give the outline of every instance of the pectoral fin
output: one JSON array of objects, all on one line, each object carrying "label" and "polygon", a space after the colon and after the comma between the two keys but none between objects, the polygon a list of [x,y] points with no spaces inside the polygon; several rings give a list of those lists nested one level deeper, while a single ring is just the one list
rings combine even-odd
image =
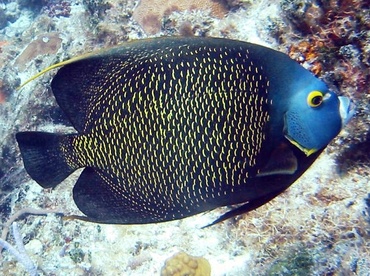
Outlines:
[{"label": "pectoral fin", "polygon": [[298,165],[297,159],[293,152],[289,147],[289,146],[284,143],[283,142],[280,146],[273,151],[268,162],[264,168],[260,170],[257,176],[264,176],[280,174],[293,174],[296,172]]}]

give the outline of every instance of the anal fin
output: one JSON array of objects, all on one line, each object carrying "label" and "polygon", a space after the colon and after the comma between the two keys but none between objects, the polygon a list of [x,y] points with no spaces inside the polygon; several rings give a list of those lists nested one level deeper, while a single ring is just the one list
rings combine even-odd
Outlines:
[{"label": "anal fin", "polygon": [[203,229],[216,224],[233,217],[249,212],[258,208],[271,200],[283,192],[283,190],[279,190],[278,192],[268,194],[262,197],[257,198],[249,201],[241,206],[233,209],[220,216],[219,218],[215,220],[211,223],[201,228]]},{"label": "anal fin", "polygon": [[75,202],[78,207],[87,217],[75,216],[70,216],[66,219],[74,219],[74,218],[97,223],[118,224],[140,224],[157,222],[161,221],[161,219],[145,210],[140,202],[135,199],[134,195],[125,189],[124,183],[116,183],[114,178],[113,178],[108,174],[93,168],[87,167],[82,172],[73,190],[73,197]]}]

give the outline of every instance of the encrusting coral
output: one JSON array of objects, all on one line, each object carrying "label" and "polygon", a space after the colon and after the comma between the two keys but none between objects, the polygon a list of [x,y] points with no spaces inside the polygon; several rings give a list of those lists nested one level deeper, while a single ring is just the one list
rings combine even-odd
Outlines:
[{"label": "encrusting coral", "polygon": [[15,62],[15,64],[19,69],[24,70],[27,63],[33,60],[38,56],[49,54],[54,54],[60,49],[62,41],[58,33],[48,33],[50,34],[40,35],[27,46],[24,50],[18,57]]},{"label": "encrusting coral", "polygon": [[207,276],[211,275],[211,267],[208,261],[204,258],[191,256],[184,252],[180,252],[166,260],[165,264],[161,270],[161,276]]},{"label": "encrusting coral", "polygon": [[369,130],[370,126],[368,119],[369,109],[370,65],[370,5],[370,1],[358,0],[305,1],[301,0],[283,0],[280,4],[283,16],[293,31],[280,31],[281,34],[279,38],[285,45],[289,55],[315,74],[326,81],[332,89],[343,95],[349,96],[354,102],[356,106],[356,115],[347,128],[346,133],[351,134],[339,138],[337,143],[343,144],[342,150],[335,153],[339,156],[337,160],[339,168],[342,174],[356,167],[354,163],[361,166],[360,170],[367,170],[368,162],[360,162],[368,159]]},{"label": "encrusting coral", "polygon": [[138,22],[147,34],[154,34],[158,33],[161,29],[162,21],[163,17],[167,16],[175,11],[205,10],[210,10],[212,15],[219,18],[225,16],[227,12],[226,5],[221,1],[208,0],[202,1],[193,0],[185,1],[170,0],[166,1],[160,0],[141,0],[139,4],[136,8],[133,13],[133,19]]},{"label": "encrusting coral", "polygon": [[[342,90],[350,87],[359,91],[365,91],[369,83],[369,77],[365,70],[370,64],[370,52],[367,46],[370,40],[368,29],[369,27],[368,1],[357,0],[325,1],[321,4],[317,1],[282,1],[281,7],[284,15],[292,24],[298,34],[289,32],[285,34],[283,39],[288,43],[293,42],[288,55],[302,63],[307,62],[308,67],[317,75],[321,76],[323,72],[328,72],[336,70],[336,77],[332,82]],[[296,37],[302,37],[298,41]],[[353,80],[355,76],[356,81]]]}]

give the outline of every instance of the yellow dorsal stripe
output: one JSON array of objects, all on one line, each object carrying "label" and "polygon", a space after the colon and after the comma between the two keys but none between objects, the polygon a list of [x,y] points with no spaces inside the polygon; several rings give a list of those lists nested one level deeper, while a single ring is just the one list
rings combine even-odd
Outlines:
[{"label": "yellow dorsal stripe", "polygon": [[15,89],[19,90],[32,81],[51,70],[58,68],[71,63],[81,60],[91,55],[91,53],[87,54],[72,58],[58,63],[52,65],[44,69],[40,72],[33,76],[27,80],[22,84],[18,87]]},{"label": "yellow dorsal stripe", "polygon": [[124,46],[128,48],[131,46],[135,47],[135,44],[140,44],[146,41],[150,41],[155,39],[153,38],[146,38],[148,39],[137,40],[126,42],[122,44],[108,48],[94,51],[63,61],[50,66],[44,69],[40,72],[30,78],[18,87],[17,86],[16,90],[19,90],[32,81],[51,70],[67,65],[72,63],[92,56],[96,56],[102,54],[111,50],[118,49]]}]

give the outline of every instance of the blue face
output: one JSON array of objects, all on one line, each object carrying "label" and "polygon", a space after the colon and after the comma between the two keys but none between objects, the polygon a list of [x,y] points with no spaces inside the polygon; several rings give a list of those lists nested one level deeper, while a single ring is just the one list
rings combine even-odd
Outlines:
[{"label": "blue face", "polygon": [[329,91],[325,83],[316,77],[310,72],[286,55],[263,47],[250,45],[250,56],[256,64],[262,67],[263,74],[266,76],[270,84],[269,96],[272,100],[271,117],[271,131],[270,136],[274,138],[280,143],[282,127],[284,137],[308,155],[326,147],[332,139],[339,133],[341,129],[351,116],[352,112],[349,108],[350,102],[347,98],[339,97],[334,93]]},{"label": "blue face", "polygon": [[[340,131],[342,127],[342,121],[344,121],[344,116],[349,116],[349,101],[346,101],[347,107],[342,107],[343,103],[335,93],[329,91],[321,81],[315,81],[312,85],[306,86],[295,92],[289,102],[287,111],[284,116],[284,134],[287,139],[296,146],[309,155],[325,147]],[[347,111],[341,114],[341,109]]]}]

